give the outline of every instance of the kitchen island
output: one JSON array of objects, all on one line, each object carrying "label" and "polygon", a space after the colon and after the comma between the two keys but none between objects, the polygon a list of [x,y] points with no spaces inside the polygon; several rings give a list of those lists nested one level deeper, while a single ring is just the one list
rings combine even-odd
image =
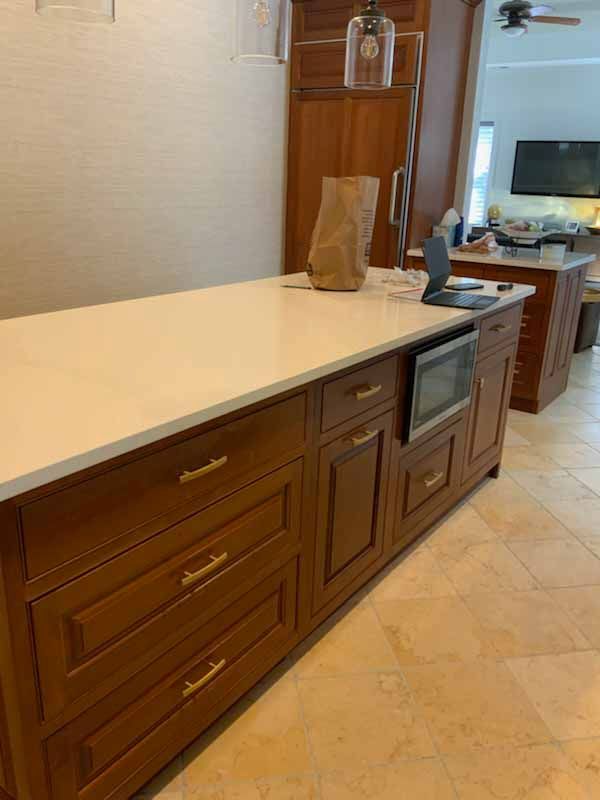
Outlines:
[{"label": "kitchen island", "polygon": [[[595,263],[595,254],[567,253],[558,261],[542,261],[538,251],[520,248],[516,256],[506,255],[502,247],[493,255],[463,252],[455,248],[449,251],[453,274],[459,277],[483,278],[500,283],[524,283],[536,286],[536,294],[526,301],[521,327],[521,333],[511,399],[511,408],[538,414],[566,390],[572,359],[588,265]],[[425,269],[422,249],[408,250],[407,268]]]},{"label": "kitchen island", "polygon": [[[290,276],[0,322],[4,385],[0,398],[2,450],[0,470],[0,797],[37,800],[126,800],[345,601],[487,476],[499,473],[522,306],[536,290],[519,284],[485,312],[427,307],[410,299],[389,297],[397,290],[388,271],[373,270],[360,293],[326,293],[309,290],[306,276]],[[471,401],[414,439],[407,436],[414,352],[466,338],[475,344]],[[482,291],[496,294],[494,283]]]}]

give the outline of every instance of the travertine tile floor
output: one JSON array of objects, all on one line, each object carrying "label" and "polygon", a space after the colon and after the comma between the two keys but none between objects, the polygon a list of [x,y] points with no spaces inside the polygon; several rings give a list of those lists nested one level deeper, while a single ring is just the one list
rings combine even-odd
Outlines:
[{"label": "travertine tile floor", "polygon": [[576,357],[568,392],[538,417],[511,411],[502,478],[485,484],[407,556],[402,557],[318,632],[139,795],[146,800],[587,800],[600,797],[600,348]]}]

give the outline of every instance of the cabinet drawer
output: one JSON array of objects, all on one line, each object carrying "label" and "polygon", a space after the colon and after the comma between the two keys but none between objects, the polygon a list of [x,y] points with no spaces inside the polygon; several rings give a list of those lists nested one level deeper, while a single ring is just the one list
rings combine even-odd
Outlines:
[{"label": "cabinet drawer", "polygon": [[47,741],[49,776],[54,800],[104,800],[129,797],[171,757],[197,736],[212,721],[211,708],[229,698],[234,701],[244,690],[243,681],[254,675],[258,678],[272,666],[273,657],[279,655],[287,642],[293,643],[296,626],[296,561],[292,561],[214,619],[116,691],[107,699],[76,719]]},{"label": "cabinet drawer", "polygon": [[514,373],[512,388],[512,394],[519,397],[527,399],[534,399],[537,395],[538,381],[538,377],[541,365],[541,357],[534,353],[519,349],[516,359]]},{"label": "cabinet drawer", "polygon": [[[292,54],[292,89],[325,89],[344,88],[346,48],[346,41],[334,41],[314,44],[295,45]],[[405,36],[396,38],[392,85],[414,85],[417,79],[417,62],[418,44],[416,36]]]},{"label": "cabinet drawer", "polygon": [[517,339],[520,333],[521,318],[523,305],[519,304],[483,319],[480,325],[480,329],[479,352],[482,353],[498,346]]},{"label": "cabinet drawer", "polygon": [[323,388],[323,401],[321,431],[325,432],[396,396],[398,387],[399,358],[394,356],[325,384]]},{"label": "cabinet drawer", "polygon": [[532,353],[539,353],[542,358],[545,342],[545,325],[546,309],[543,304],[535,303],[526,303],[524,309],[521,322],[519,348]]},{"label": "cabinet drawer", "polygon": [[409,534],[459,487],[461,478],[461,469],[464,450],[465,419],[464,415],[445,430],[426,440],[407,453],[400,450],[400,465],[396,501],[396,514],[394,530],[394,540],[399,541]]},{"label": "cabinet drawer", "polygon": [[297,461],[182,522],[102,566],[32,604],[32,614],[44,718],[50,718],[121,671],[125,679],[142,662],[161,652],[253,585],[261,573],[268,569],[275,559],[297,554],[299,541],[302,471],[302,461]]},{"label": "cabinet drawer", "polygon": [[[32,578],[123,535],[187,501],[206,498],[208,503],[232,491],[247,479],[278,465],[287,454],[302,446],[305,440],[306,394],[300,394],[205,433],[189,439],[21,507],[20,514],[27,576]],[[181,482],[184,473],[199,471],[197,479]]]}]

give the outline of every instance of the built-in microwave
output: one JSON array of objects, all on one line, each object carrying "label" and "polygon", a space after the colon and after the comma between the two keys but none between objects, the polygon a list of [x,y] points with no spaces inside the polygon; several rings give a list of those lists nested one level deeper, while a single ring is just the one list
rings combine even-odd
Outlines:
[{"label": "built-in microwave", "polygon": [[479,336],[479,331],[470,329],[436,341],[414,351],[410,354],[409,391],[410,404],[405,434],[407,441],[411,442],[470,404],[472,392]]}]

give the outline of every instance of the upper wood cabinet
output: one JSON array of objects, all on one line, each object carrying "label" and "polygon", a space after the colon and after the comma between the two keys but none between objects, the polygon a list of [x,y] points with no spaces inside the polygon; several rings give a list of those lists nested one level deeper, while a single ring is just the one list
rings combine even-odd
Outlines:
[{"label": "upper wood cabinet", "polygon": [[405,187],[401,178],[397,183],[397,197],[391,198],[394,172],[408,167],[411,119],[414,93],[409,89],[393,89],[380,92],[359,92],[345,91],[293,93],[291,100],[290,149],[288,187],[287,244],[287,272],[306,271],[311,238],[321,202],[322,178],[350,175],[370,175],[381,179],[373,242],[371,264],[394,267],[397,257],[399,227],[389,224],[390,206],[395,204],[397,217],[401,215]]},{"label": "upper wood cabinet", "polygon": [[[348,23],[365,6],[364,2],[345,0],[294,0],[294,30],[293,39],[294,43],[322,41],[336,39],[343,39],[346,35]],[[384,6],[387,16],[395,22],[397,34],[424,30],[426,22],[427,0],[386,0]]]},{"label": "upper wood cabinet", "polygon": [[[311,45],[298,45],[293,48],[292,57],[292,89],[315,89],[344,88],[346,45],[344,41],[324,42]],[[393,85],[413,85],[417,82],[419,45],[417,35],[397,36],[394,57]]]}]

